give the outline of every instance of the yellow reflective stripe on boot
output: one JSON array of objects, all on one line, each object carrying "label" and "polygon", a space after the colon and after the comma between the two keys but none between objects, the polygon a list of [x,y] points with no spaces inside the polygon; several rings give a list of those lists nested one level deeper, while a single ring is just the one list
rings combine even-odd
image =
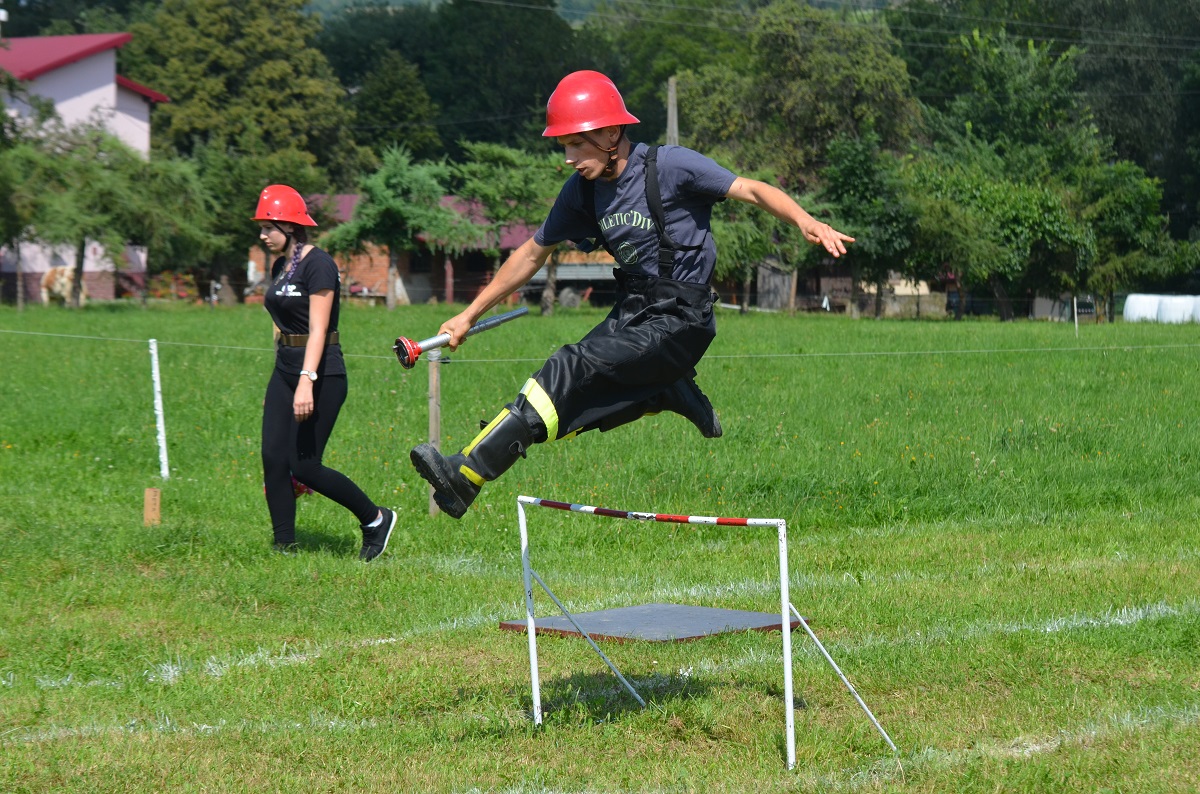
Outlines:
[{"label": "yellow reflective stripe on boot", "polygon": [[[509,411],[505,408],[501,410],[493,420],[485,426],[477,436],[462,450],[461,454],[465,457],[469,456],[472,450],[493,431],[496,426],[508,415]],[[488,481],[464,463],[459,471],[469,480],[478,487],[481,487]]]},{"label": "yellow reflective stripe on boot", "polygon": [[487,481],[479,474],[464,464],[460,466],[460,471],[464,476],[478,487],[482,488]]},{"label": "yellow reflective stripe on boot", "polygon": [[491,433],[494,429],[509,413],[508,409],[504,408],[499,412],[495,418],[484,427],[481,431],[460,453],[464,456],[469,456],[472,450],[486,437]]},{"label": "yellow reflective stripe on boot", "polygon": [[528,404],[533,407],[540,417],[546,429],[547,440],[556,440],[559,424],[559,418],[552,401],[549,396],[536,380],[531,378],[525,384],[520,393],[526,396]]}]

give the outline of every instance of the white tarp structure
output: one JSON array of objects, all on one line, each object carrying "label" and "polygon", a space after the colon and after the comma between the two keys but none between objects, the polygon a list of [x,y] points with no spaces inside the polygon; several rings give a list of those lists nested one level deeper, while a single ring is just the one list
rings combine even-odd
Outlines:
[{"label": "white tarp structure", "polygon": [[1124,304],[1123,318],[1126,322],[1157,321],[1158,317],[1158,307],[1160,300],[1160,296],[1143,294],[1129,294]]},{"label": "white tarp structure", "polygon": [[1181,324],[1193,321],[1193,309],[1195,301],[1195,296],[1162,296],[1159,301],[1158,306],[1157,321],[1161,323]]},{"label": "white tarp structure", "polygon": [[1151,294],[1129,294],[1124,305],[1123,317],[1126,322],[1155,322],[1177,324],[1193,322],[1200,322],[1200,296],[1155,295]]}]

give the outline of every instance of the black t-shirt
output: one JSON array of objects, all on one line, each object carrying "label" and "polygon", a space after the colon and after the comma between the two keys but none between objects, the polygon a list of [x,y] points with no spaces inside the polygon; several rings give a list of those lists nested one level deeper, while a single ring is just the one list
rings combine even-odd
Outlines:
[{"label": "black t-shirt", "polygon": [[[309,296],[323,289],[333,290],[334,296],[327,333],[338,331],[340,278],[336,264],[326,251],[313,247],[299,262],[294,272],[288,277],[285,257],[279,257],[272,266],[272,280],[266,292],[264,303],[266,309],[281,332],[290,335],[309,334]],[[277,345],[276,367],[283,372],[297,376],[303,368],[305,348]],[[317,371],[319,375],[345,375],[346,371],[340,343],[326,347]]]}]

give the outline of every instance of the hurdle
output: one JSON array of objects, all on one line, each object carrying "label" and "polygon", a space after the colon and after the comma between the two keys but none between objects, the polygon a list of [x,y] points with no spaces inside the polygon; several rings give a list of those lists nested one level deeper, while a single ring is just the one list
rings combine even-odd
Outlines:
[{"label": "hurdle", "polygon": [[665,523],[750,527],[776,527],[778,541],[780,585],[780,624],[782,639],[787,769],[792,770],[796,765],[791,635],[791,614],[795,616],[892,750],[897,753],[896,746],[805,621],[790,603],[786,520],[775,518],[740,518],[666,514],[628,511],[551,500],[522,495],[517,497],[517,506],[526,607],[526,628],[529,650],[533,717],[535,725],[541,725],[543,719],[537,658],[536,627],[534,614],[533,581],[537,582],[573,626],[588,642],[626,689],[644,709],[647,704],[531,566],[526,506],[547,508],[621,519]]}]

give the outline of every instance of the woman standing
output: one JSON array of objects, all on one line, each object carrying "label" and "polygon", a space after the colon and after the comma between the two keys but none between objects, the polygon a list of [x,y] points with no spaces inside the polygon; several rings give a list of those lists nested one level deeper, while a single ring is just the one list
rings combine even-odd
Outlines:
[{"label": "woman standing", "polygon": [[295,495],[292,478],[350,510],[360,522],[363,538],[360,559],[368,562],[384,552],[397,519],[394,511],[376,505],[350,478],[322,464],[323,452],[348,392],[347,377],[338,332],[340,277],[335,263],[327,253],[307,242],[307,227],[316,227],[299,192],[287,185],[270,185],[261,192],[254,220],[260,223],[260,239],[274,258],[264,304],[273,321],[277,359],[265,395],[262,429],[262,452],[265,492],[274,532],[274,549],[285,552],[295,551]]}]

